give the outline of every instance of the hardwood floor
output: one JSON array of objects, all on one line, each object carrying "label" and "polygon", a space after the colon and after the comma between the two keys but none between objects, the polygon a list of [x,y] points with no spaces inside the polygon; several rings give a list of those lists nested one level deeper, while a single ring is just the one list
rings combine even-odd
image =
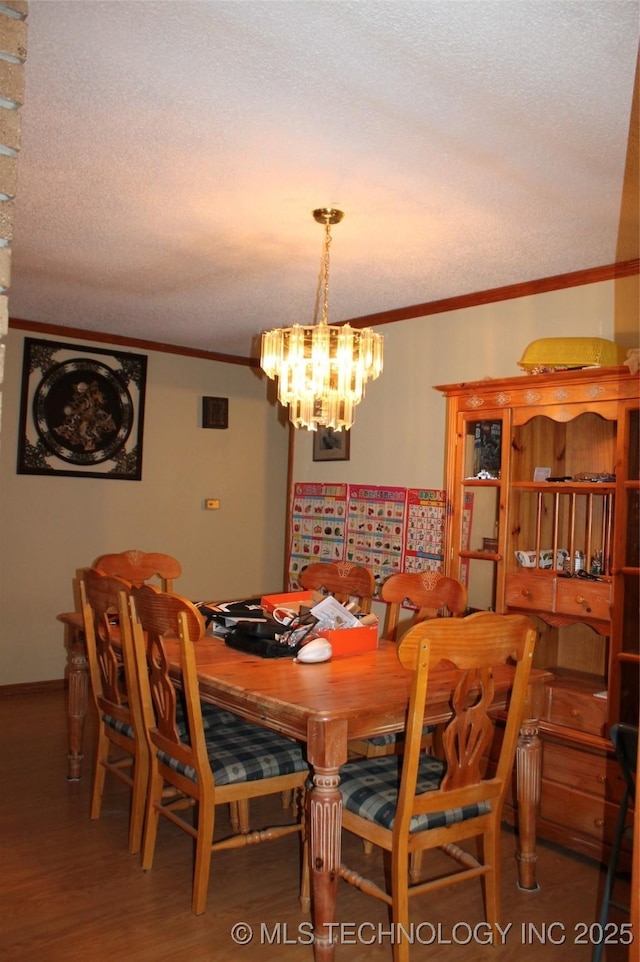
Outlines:
[{"label": "hardwood floor", "polygon": [[[2,849],[0,959],[15,962],[32,959],[42,962],[147,962],[237,962],[313,962],[309,920],[298,905],[299,840],[292,836],[270,844],[214,854],[207,914],[197,918],[190,913],[191,845],[184,834],[167,823],[161,825],[153,870],[143,874],[137,857],[127,854],[127,790],[109,779],[101,819],[88,819],[93,732],[90,723],[86,733],[85,778],[76,784],[66,781],[66,718],[63,692],[0,696],[3,772],[0,802]],[[591,924],[597,917],[603,875],[596,864],[549,845],[539,844],[538,877],[542,890],[530,895],[516,889],[515,836],[506,827],[503,833],[503,928],[511,923],[504,945],[497,948],[480,943],[484,933],[480,882],[472,882],[438,894],[437,900],[413,899],[412,917],[421,941],[411,952],[416,962],[428,956],[446,962],[589,962],[592,949],[575,943],[578,923]],[[338,898],[337,962],[391,962],[386,907],[341,882]],[[357,841],[344,836],[349,864],[366,874],[381,878],[381,853],[365,856]],[[251,803],[254,827],[282,816],[279,797]],[[248,945],[235,945],[230,932],[241,921],[251,926],[255,935]],[[627,962],[627,949],[620,946],[606,949],[606,962]],[[220,809],[219,829],[228,832],[227,812]],[[546,925],[547,940],[539,941]]]}]

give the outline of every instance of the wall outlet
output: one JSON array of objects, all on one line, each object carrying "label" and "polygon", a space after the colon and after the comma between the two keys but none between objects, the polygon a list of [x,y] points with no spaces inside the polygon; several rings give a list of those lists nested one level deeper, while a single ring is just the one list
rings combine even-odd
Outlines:
[{"label": "wall outlet", "polygon": [[209,499],[205,499],[205,509],[210,510],[216,510],[220,509],[220,499]]}]

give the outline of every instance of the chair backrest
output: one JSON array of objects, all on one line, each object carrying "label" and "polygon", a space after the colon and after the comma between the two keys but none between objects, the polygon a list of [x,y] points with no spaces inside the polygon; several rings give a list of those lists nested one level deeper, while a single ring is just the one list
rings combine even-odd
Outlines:
[{"label": "chair backrest", "polygon": [[119,578],[108,576],[99,570],[92,568],[84,571],[79,583],[79,587],[87,656],[92,688],[98,710],[107,713],[120,722],[131,725],[137,733],[141,732],[141,719],[136,693],[135,664],[123,653],[120,658],[120,629],[118,611],[119,593],[129,593],[130,587],[127,582]]},{"label": "chair backrest", "polygon": [[107,574],[121,578],[137,586],[157,577],[164,591],[173,591],[173,581],[180,577],[182,569],[180,563],[170,555],[159,553],[149,553],[136,550],[128,550],[120,553],[106,554],[102,555],[95,560],[93,567],[99,569]]},{"label": "chair backrest", "polygon": [[375,587],[375,580],[373,574],[368,568],[349,562],[320,562],[310,564],[301,571],[299,581],[302,587],[307,590],[316,590],[333,596],[343,604],[351,600],[357,600],[361,611],[365,613],[370,613]]},{"label": "chair backrest", "polygon": [[380,595],[382,600],[388,603],[383,638],[397,640],[401,607],[406,604],[414,611],[408,618],[407,629],[429,618],[434,618],[447,612],[454,616],[460,616],[464,614],[467,604],[467,589],[463,584],[455,579],[438,573],[426,571],[418,573],[400,573],[392,575],[383,583]]},{"label": "chair backrest", "polygon": [[[511,775],[537,633],[533,621],[525,615],[503,615],[481,612],[462,619],[430,619],[415,626],[401,639],[397,653],[402,664],[413,672],[398,809],[394,825],[400,831],[408,831],[412,815],[455,808],[487,800],[501,805]],[[440,663],[449,670],[454,669],[453,680],[455,687],[450,706],[452,715],[445,728],[442,741],[446,764],[446,773],[439,789],[416,795],[416,783],[423,730],[425,705],[434,671]],[[504,734],[495,772],[483,777],[484,765],[494,734],[494,722],[490,713],[496,685],[503,685],[508,665],[515,666],[515,675],[512,680]]]},{"label": "chair backrest", "polygon": [[[200,789],[214,783],[207,755],[194,649],[194,645],[205,633],[204,620],[195,606],[186,598],[161,591],[153,585],[143,585],[131,589],[130,608],[133,649],[135,653],[141,700],[147,721],[147,731],[150,742],[158,749],[194,771],[196,781]],[[178,692],[169,672],[170,661],[179,664],[189,733],[188,742],[181,739],[180,704]],[[155,716],[151,721],[150,705]]]}]

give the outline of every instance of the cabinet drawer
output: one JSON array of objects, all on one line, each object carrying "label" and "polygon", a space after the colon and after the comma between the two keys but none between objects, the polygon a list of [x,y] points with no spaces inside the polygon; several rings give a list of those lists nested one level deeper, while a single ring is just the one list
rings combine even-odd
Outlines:
[{"label": "cabinet drawer", "polygon": [[601,620],[610,620],[611,596],[611,584],[590,582],[577,579],[558,579],[556,589],[556,602],[555,609],[557,613],[580,617],[589,617]]},{"label": "cabinet drawer", "polygon": [[543,778],[548,779],[608,800],[616,804],[620,801],[625,787],[618,763],[613,757],[608,757],[604,754],[591,753],[563,745],[555,744],[545,739],[543,743]]},{"label": "cabinet drawer", "polygon": [[615,828],[618,812],[618,806],[596,796],[575,790],[543,778],[540,814],[542,818],[547,819],[566,828],[569,834],[573,831],[601,841],[611,842]]},{"label": "cabinet drawer", "polygon": [[566,687],[561,681],[548,683],[546,690],[545,720],[561,726],[597,735],[603,736],[607,719],[607,699],[597,698],[591,691],[580,691],[573,687]]},{"label": "cabinet drawer", "polygon": [[555,578],[517,572],[517,573],[507,574],[505,582],[505,602],[506,606],[553,612]]}]

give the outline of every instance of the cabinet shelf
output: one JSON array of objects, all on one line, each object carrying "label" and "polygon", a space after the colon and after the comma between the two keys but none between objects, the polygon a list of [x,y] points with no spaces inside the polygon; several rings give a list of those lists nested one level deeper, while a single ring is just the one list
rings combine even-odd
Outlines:
[{"label": "cabinet shelf", "polygon": [[502,554],[480,551],[460,550],[459,555],[462,558],[496,562],[502,560]]},{"label": "cabinet shelf", "polygon": [[573,494],[600,494],[613,493],[616,488],[615,482],[545,482],[545,483],[526,481],[513,481],[511,487],[517,489],[541,493],[560,493],[568,495]]},{"label": "cabinet shelf", "polygon": [[[580,749],[592,749],[598,751],[611,751],[611,743],[609,739],[602,736],[587,734],[575,730],[569,727],[560,725],[544,720],[540,720],[539,728],[540,732],[543,736],[552,736],[559,739],[562,742],[571,744]],[[564,839],[562,844],[566,844],[566,839]]]},{"label": "cabinet shelf", "polygon": [[500,487],[502,483],[501,479],[479,479],[471,477],[469,478],[462,478],[462,484],[466,487]]},{"label": "cabinet shelf", "polygon": [[627,651],[623,651],[618,654],[618,660],[623,661],[640,664],[640,653],[629,652]]}]

